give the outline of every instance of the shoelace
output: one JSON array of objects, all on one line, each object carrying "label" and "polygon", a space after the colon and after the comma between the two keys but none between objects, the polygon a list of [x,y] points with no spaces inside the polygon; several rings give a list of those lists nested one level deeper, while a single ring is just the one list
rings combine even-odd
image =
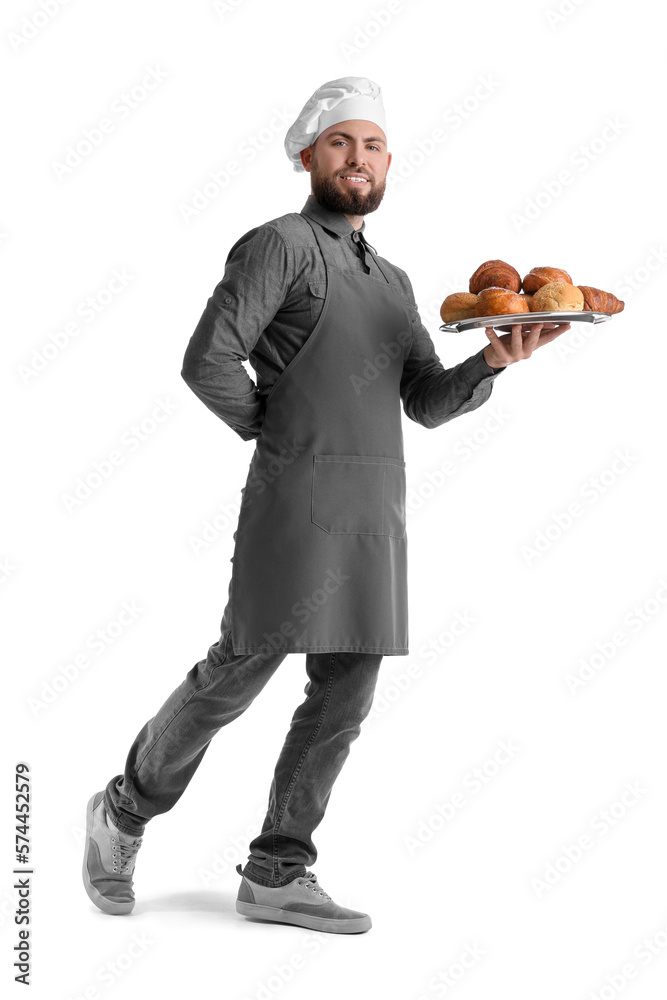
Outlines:
[{"label": "shoelace", "polygon": [[142,838],[139,838],[136,842],[128,843],[111,836],[112,849],[113,871],[119,874],[130,873],[133,869],[136,854],[142,843]]},{"label": "shoelace", "polygon": [[298,879],[299,883],[305,885],[314,891],[318,892],[331,901],[332,897],[322,889],[317,880],[317,876],[311,871],[307,871],[305,875]]}]

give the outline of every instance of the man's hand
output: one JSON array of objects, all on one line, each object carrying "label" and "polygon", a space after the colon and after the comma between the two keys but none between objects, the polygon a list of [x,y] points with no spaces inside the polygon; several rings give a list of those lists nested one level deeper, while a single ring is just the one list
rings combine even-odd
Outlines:
[{"label": "man's hand", "polygon": [[570,322],[560,324],[548,323],[520,324],[512,325],[511,332],[498,337],[492,327],[484,328],[490,343],[484,350],[483,356],[487,364],[493,368],[499,368],[530,357],[533,351],[554,339],[559,335],[570,329]]}]

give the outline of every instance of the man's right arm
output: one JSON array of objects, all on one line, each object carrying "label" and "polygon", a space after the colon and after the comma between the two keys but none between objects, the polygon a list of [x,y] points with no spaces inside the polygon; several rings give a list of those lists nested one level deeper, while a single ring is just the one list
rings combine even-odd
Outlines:
[{"label": "man's right arm", "polygon": [[260,432],[264,409],[263,398],[243,365],[263,332],[283,303],[288,289],[294,278],[293,254],[278,231],[270,225],[263,225],[248,232],[232,247],[227,258],[223,277],[214,290],[186,349],[181,375],[190,388],[207,407],[245,440],[257,438]]}]

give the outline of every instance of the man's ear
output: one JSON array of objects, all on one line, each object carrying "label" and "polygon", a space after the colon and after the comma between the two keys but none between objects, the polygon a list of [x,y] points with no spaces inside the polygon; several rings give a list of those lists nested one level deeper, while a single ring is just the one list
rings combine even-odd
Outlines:
[{"label": "man's ear", "polygon": [[306,171],[310,172],[310,162],[312,158],[313,146],[311,145],[299,151],[300,158],[303,166]]},{"label": "man's ear", "polygon": [[388,153],[387,158],[387,172],[388,172],[391,162],[392,158],[392,154],[390,153]]}]

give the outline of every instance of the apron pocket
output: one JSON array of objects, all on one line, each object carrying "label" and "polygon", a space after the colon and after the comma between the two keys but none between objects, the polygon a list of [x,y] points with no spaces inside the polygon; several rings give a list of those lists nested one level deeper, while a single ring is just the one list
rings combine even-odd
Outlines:
[{"label": "apron pocket", "polygon": [[401,459],[379,456],[327,455],[315,453],[313,463],[311,505],[311,521],[329,533],[359,533],[378,534],[401,538],[405,536],[405,499],[406,489],[405,462]]}]

